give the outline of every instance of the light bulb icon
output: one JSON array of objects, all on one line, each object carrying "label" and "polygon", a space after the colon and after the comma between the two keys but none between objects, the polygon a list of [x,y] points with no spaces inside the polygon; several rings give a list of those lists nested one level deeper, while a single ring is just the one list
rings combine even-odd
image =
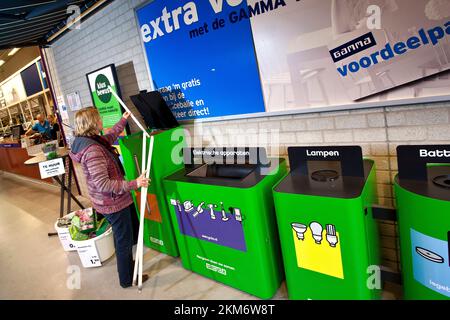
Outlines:
[{"label": "light bulb icon", "polygon": [[334,248],[338,242],[338,238],[336,234],[336,229],[334,225],[328,224],[326,226],[326,239],[330,246]]},{"label": "light bulb icon", "polygon": [[316,222],[313,222],[310,224],[310,228],[312,232],[313,237],[316,243],[317,244],[321,244],[322,238],[322,233],[323,229],[322,225]]},{"label": "light bulb icon", "polygon": [[292,223],[291,225],[295,232],[296,232],[297,236],[298,239],[303,241],[304,239],[304,233],[306,232],[307,228],[307,226],[303,224],[297,223]]}]

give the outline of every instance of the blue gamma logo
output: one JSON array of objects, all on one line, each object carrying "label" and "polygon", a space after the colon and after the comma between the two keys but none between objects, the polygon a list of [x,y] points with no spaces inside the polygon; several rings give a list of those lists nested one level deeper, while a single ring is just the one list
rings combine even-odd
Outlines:
[{"label": "blue gamma logo", "polygon": [[[337,68],[337,70],[342,77],[346,77],[349,73],[356,73],[362,69],[366,69],[383,61],[390,60],[396,56],[405,54],[410,50],[414,50],[426,45],[437,45],[441,39],[450,35],[450,21],[441,26],[438,26],[425,31],[423,28],[418,31],[418,35],[410,37],[406,42],[398,42],[393,45],[387,43],[383,49],[374,52],[368,55]],[[376,45],[375,39],[371,33],[369,33],[338,47],[330,51],[331,56],[334,62],[337,62],[342,60]]]}]

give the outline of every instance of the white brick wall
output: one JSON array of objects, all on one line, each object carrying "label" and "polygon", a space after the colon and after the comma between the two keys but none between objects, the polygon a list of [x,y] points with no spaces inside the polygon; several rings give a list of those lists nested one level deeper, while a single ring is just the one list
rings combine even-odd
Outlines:
[{"label": "white brick wall", "polygon": [[367,128],[367,119],[365,115],[353,115],[351,116],[337,116],[335,119],[336,129],[342,129],[361,128]]}]

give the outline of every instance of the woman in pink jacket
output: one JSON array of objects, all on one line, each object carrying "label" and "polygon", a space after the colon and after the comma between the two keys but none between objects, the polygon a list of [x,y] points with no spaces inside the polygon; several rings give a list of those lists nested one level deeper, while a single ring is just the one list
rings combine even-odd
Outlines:
[{"label": "woman in pink jacket", "polygon": [[[130,191],[149,185],[149,180],[145,178],[145,171],[137,180],[128,181],[124,180],[124,173],[117,150],[112,145],[116,140],[125,127],[129,113],[125,113],[120,121],[105,135],[101,136],[100,133],[103,129],[102,120],[96,108],[88,107],[77,112],[75,116],[75,139],[72,145],[70,155],[73,160],[81,164],[86,178],[90,199],[95,210],[106,218],[113,228],[120,285],[124,288],[132,286],[133,266],[132,249],[133,241],[132,214],[136,214]],[[149,276],[143,275],[143,281],[147,280]]]}]

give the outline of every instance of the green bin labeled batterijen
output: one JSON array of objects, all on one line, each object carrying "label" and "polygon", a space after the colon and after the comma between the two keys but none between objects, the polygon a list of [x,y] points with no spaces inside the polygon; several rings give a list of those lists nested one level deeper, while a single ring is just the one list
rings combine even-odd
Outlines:
[{"label": "green bin labeled batterijen", "polygon": [[404,296],[405,299],[417,300],[434,299],[450,299],[450,145],[420,145],[418,146],[398,146],[397,151],[399,172],[395,179],[395,192],[399,229]]},{"label": "green bin labeled batterijen", "polygon": [[183,267],[204,276],[264,299],[271,298],[280,286],[283,276],[282,263],[271,189],[286,171],[285,160],[276,158],[267,158],[264,148],[204,148],[194,149],[186,148],[184,152],[185,168],[166,178],[164,183]]},{"label": "green bin labeled batterijen", "polygon": [[376,269],[379,264],[379,254],[377,225],[371,213],[371,206],[376,203],[376,179],[374,162],[370,160],[363,160],[361,148],[356,146],[343,147],[288,147],[291,172],[274,187],[274,198],[285,269],[289,299],[378,299],[381,291],[376,279],[370,280],[373,266],[375,266],[373,273],[376,277]]},{"label": "green bin labeled batterijen", "polygon": [[[182,158],[178,155],[181,160],[178,164],[175,157],[173,160],[174,150],[179,150],[180,155],[184,140],[183,128],[179,127],[168,130],[153,132],[154,142],[151,167],[150,173],[151,183],[148,189],[147,202],[147,207],[145,211],[144,238],[144,244],[148,247],[173,256],[179,255],[167,204],[163,186],[163,178],[183,167]],[[120,143],[126,176],[128,180],[136,179],[140,174],[142,149],[142,132],[124,137],[120,139]],[[138,215],[139,215],[140,191],[133,191],[132,194]],[[147,155],[150,142],[150,137],[147,140]]]}]

